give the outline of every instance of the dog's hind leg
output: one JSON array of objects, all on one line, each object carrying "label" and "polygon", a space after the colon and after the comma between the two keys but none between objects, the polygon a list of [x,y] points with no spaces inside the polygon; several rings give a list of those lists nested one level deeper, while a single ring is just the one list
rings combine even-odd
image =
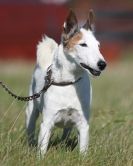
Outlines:
[{"label": "dog's hind leg", "polygon": [[29,145],[35,146],[34,145],[36,144],[34,139],[35,129],[36,121],[39,115],[39,111],[36,106],[35,107],[34,101],[29,101],[26,111],[26,126],[27,130],[28,140]]}]

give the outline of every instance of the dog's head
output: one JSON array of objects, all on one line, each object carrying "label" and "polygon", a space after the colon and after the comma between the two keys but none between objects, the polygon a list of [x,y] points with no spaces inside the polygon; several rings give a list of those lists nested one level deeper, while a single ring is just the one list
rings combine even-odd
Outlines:
[{"label": "dog's head", "polygon": [[91,74],[96,76],[100,75],[101,71],[105,69],[106,65],[106,63],[99,49],[100,44],[99,43],[96,39],[93,32],[94,18],[94,14],[93,10],[90,10],[89,13],[87,20],[84,26],[80,28],[78,26],[78,22],[76,16],[73,11],[70,11],[70,12],[64,24],[63,28],[62,39],[62,43],[64,48],[64,52],[69,56],[82,68],[86,70]]}]

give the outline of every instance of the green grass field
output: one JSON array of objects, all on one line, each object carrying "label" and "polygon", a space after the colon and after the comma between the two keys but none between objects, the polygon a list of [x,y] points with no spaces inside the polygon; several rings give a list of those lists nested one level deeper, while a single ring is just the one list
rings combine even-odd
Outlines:
[{"label": "green grass field", "polygon": [[[120,63],[113,64],[108,66],[107,70],[100,76],[102,77],[92,79],[93,89],[93,102],[91,111],[90,124],[90,141],[88,154],[84,157],[78,154],[78,145],[72,152],[69,148],[67,149],[59,143],[54,145],[54,142],[58,143],[62,132],[63,131],[59,129],[55,129],[52,138],[51,143],[53,146],[51,146],[43,160],[39,160],[36,156],[36,149],[28,147],[26,139],[25,128],[25,111],[26,103],[22,102],[18,102],[11,97],[0,87],[0,166],[41,166],[39,165],[46,166],[133,166],[133,72],[133,61],[123,61]],[[0,63],[0,80],[2,80],[11,87],[14,92],[20,95],[28,95],[28,88],[30,81],[33,68],[33,65],[26,64],[18,62],[20,63],[9,63],[11,64]],[[74,139],[76,135],[74,131],[70,139]]]}]

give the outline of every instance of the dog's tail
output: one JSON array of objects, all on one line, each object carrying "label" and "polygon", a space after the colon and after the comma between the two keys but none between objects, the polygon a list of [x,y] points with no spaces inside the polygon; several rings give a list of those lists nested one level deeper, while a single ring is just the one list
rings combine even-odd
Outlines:
[{"label": "dog's tail", "polygon": [[48,67],[49,66],[51,65],[53,57],[55,51],[58,46],[58,44],[52,39],[45,35],[42,39],[37,46],[37,63],[41,68],[44,72]]}]

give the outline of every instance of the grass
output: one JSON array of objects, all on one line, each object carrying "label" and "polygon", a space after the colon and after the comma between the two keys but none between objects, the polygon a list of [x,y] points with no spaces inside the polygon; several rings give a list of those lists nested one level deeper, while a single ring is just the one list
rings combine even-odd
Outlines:
[{"label": "grass", "polygon": [[[92,110],[90,120],[90,141],[88,154],[84,157],[78,154],[78,145],[72,152],[59,144],[55,146],[51,146],[44,159],[40,161],[36,156],[36,149],[28,147],[26,139],[25,128],[25,115],[24,111],[27,103],[17,101],[12,98],[0,88],[0,166],[15,166],[13,165],[21,166],[23,165],[28,166],[36,166],[40,165],[45,166],[91,166],[133,166],[133,79],[132,75],[133,67],[133,61],[122,61],[121,63],[117,63],[112,65],[109,65],[106,71],[100,77],[96,79],[92,79],[93,89],[93,99]],[[0,63],[0,80],[2,80],[10,86],[16,94],[27,95],[28,93],[28,86],[31,78],[31,74],[33,69],[33,65],[26,64],[22,63],[8,64],[4,64]],[[61,135],[61,130],[55,128],[51,143],[54,144],[54,140],[58,141]],[[75,131],[72,136],[72,140],[75,136]]]}]

